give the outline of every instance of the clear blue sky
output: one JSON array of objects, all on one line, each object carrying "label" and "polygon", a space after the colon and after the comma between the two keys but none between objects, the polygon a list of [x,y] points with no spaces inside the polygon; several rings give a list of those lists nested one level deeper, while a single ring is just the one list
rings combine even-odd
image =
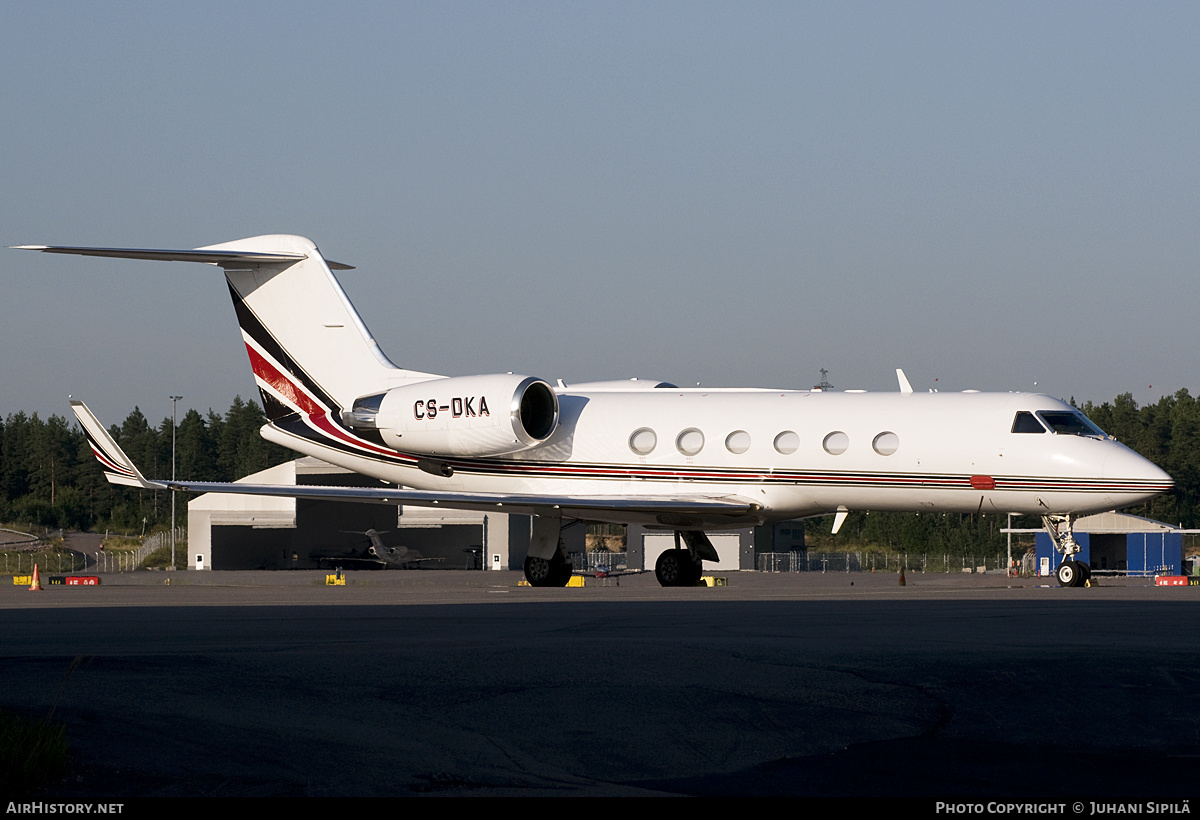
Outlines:
[{"label": "clear blue sky", "polygon": [[[340,278],[387,353],[401,366],[454,375],[510,370],[568,382],[637,376],[717,386],[811,387],[825,366],[836,387],[895,390],[894,367],[904,367],[915,388],[1030,390],[1100,402],[1131,391],[1141,404],[1198,384],[1193,344],[1200,220],[1200,5],[1193,3],[453,3],[43,3],[0,6],[0,141],[4,153],[0,242],[187,248],[270,232],[310,236],[330,258],[358,266]],[[67,413],[67,393],[86,399],[111,423],[137,405],[153,420],[170,414],[170,393],[203,411],[256,395],[220,272],[200,266],[58,257],[1,250],[0,412]]]}]

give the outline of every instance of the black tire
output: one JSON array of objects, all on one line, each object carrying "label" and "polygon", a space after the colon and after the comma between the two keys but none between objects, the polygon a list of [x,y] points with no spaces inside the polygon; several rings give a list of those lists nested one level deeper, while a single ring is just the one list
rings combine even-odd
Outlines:
[{"label": "black tire", "polygon": [[655,570],[656,578],[663,587],[693,586],[699,581],[701,574],[701,566],[699,562],[693,560],[687,550],[677,549],[671,549],[663,552],[657,560]]},{"label": "black tire", "polygon": [[679,557],[681,550],[665,550],[656,561],[655,576],[662,587],[672,587],[681,585],[681,580],[683,573],[683,565]]},{"label": "black tire", "polygon": [[1066,587],[1074,587],[1080,585],[1082,573],[1079,568],[1079,564],[1072,560],[1068,560],[1061,563],[1056,571],[1056,576],[1061,586]]},{"label": "black tire", "polygon": [[557,555],[555,560],[551,562],[552,568],[552,581],[551,586],[561,587],[565,587],[574,573],[572,564],[561,553]]},{"label": "black tire", "polygon": [[533,587],[565,587],[572,574],[571,565],[559,553],[554,558],[549,560],[528,556],[525,560],[523,568],[527,582]]}]

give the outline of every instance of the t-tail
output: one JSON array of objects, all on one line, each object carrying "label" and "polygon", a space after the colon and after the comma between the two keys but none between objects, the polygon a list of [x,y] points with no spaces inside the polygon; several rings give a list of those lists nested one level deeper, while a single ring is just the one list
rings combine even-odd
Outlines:
[{"label": "t-tail", "polygon": [[300,236],[266,235],[188,250],[97,248],[66,246],[19,246],[44,252],[120,258],[209,263],[223,268],[265,412],[273,425],[294,414],[309,418],[328,418],[338,423],[344,410],[350,410],[355,399],[367,393],[441,377],[437,375],[399,368],[387,359],[330,270],[348,270],[352,267],[325,260],[314,243]]},{"label": "t-tail", "polygon": [[309,417],[327,414],[335,420],[364,393],[438,376],[399,368],[387,359],[329,268],[348,269],[345,265],[327,262],[309,239],[276,234],[205,247],[205,251],[246,251],[293,254],[298,261],[277,261],[248,264],[243,259],[221,262],[267,417],[274,422],[294,413]]}]

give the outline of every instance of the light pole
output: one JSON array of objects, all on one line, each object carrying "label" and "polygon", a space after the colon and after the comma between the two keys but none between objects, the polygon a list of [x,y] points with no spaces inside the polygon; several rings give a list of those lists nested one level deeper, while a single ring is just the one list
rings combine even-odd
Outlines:
[{"label": "light pole", "polygon": [[[172,403],[172,482],[176,481],[176,416],[177,402],[184,397],[174,395],[169,397]],[[171,559],[170,570],[174,570],[176,566],[176,492],[172,489],[171,496],[172,526],[171,531]]]},{"label": "light pole", "polygon": [[1007,528],[1009,531],[1007,534],[1007,559],[1006,576],[1011,577],[1013,569],[1012,554],[1012,532],[1012,513],[1008,513],[1008,524]]}]

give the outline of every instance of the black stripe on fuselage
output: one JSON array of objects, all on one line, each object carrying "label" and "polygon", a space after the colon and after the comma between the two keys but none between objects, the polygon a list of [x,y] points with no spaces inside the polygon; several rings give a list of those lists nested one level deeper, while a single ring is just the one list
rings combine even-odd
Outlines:
[{"label": "black stripe on fuselage", "polygon": [[[959,490],[977,492],[966,474],[923,474],[821,471],[789,471],[707,467],[680,467],[582,463],[549,463],[495,459],[436,458],[453,468],[455,474],[528,479],[577,479],[623,481],[636,480],[677,485],[681,482],[742,485],[747,484],[840,487],[889,487],[894,489]],[[1050,478],[1034,476],[995,476],[995,491],[1137,492],[1163,488],[1158,482],[1077,478]],[[377,445],[363,441],[363,449],[358,449],[312,428],[296,415],[273,425],[282,432],[349,455],[385,465],[415,469],[419,458],[435,458],[398,452],[380,453]]]}]

